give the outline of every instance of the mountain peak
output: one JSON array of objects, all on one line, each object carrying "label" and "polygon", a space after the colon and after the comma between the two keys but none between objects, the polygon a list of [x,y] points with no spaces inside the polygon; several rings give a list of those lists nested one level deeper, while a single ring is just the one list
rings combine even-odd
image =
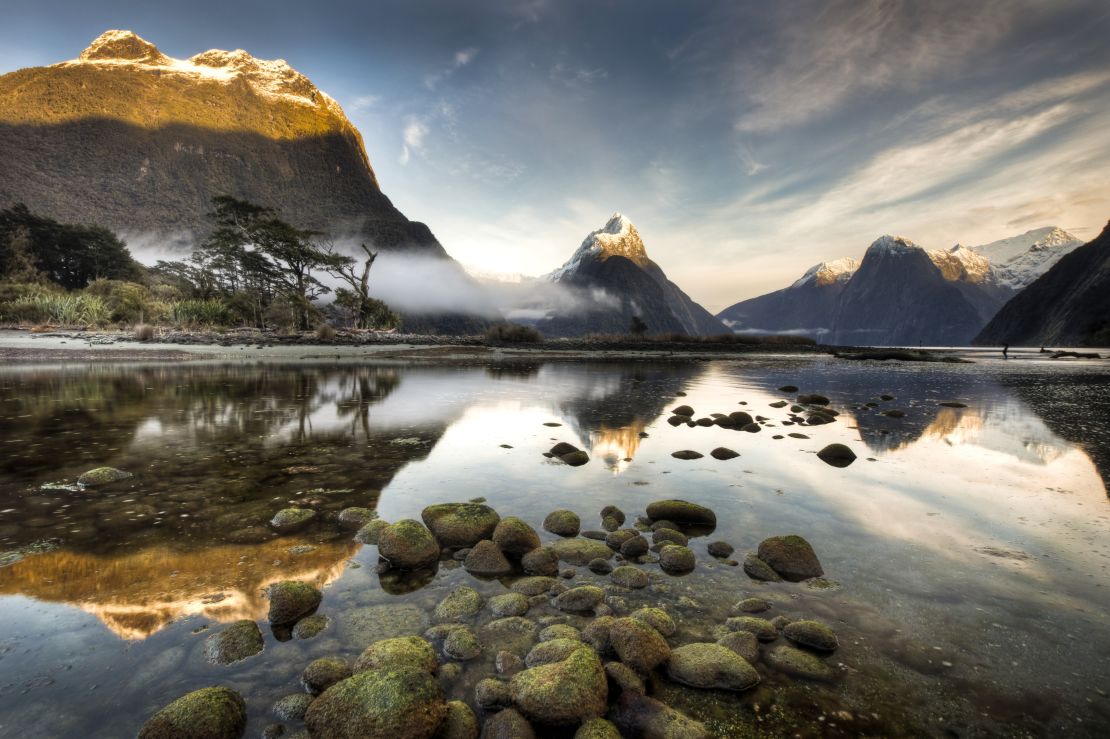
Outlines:
[{"label": "mountain peak", "polygon": [[150,64],[167,64],[170,60],[158,50],[158,48],[131,31],[114,29],[106,31],[99,36],[80,54],[79,59],[85,61],[110,61],[114,60],[140,62]]},{"label": "mountain peak", "polygon": [[864,256],[877,255],[896,255],[910,253],[914,251],[922,251],[921,247],[908,239],[900,236],[887,235],[883,235],[872,243]]},{"label": "mountain peak", "polygon": [[821,287],[840,282],[847,282],[859,267],[859,261],[853,258],[847,257],[831,261],[822,262],[808,269],[803,276],[794,282],[792,287],[799,287],[809,282]]},{"label": "mountain peak", "polygon": [[602,228],[592,231],[584,240],[570,260],[559,269],[546,276],[549,280],[557,282],[576,271],[585,260],[602,261],[615,256],[625,257],[641,268],[650,263],[644,244],[637,230],[628,218],[619,212],[615,212]]}]

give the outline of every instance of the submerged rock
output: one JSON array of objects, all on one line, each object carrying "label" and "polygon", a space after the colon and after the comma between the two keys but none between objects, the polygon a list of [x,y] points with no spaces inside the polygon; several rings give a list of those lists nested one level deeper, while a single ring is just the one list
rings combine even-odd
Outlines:
[{"label": "submerged rock", "polygon": [[423,509],[421,516],[424,523],[442,547],[457,548],[474,546],[478,541],[491,537],[501,518],[495,510],[485,504],[469,503],[443,503],[428,506]]},{"label": "submerged rock", "polygon": [[584,566],[594,559],[610,559],[613,555],[613,550],[604,544],[595,540],[575,538],[558,540],[550,545],[557,555],[559,559],[573,566]]},{"label": "submerged rock", "polygon": [[332,657],[326,657],[314,660],[306,666],[301,676],[301,683],[306,692],[312,695],[317,695],[338,682],[346,679],[352,675],[352,668],[345,660]]},{"label": "submerged rock", "polygon": [[341,510],[338,516],[338,522],[341,528],[348,529],[360,529],[371,521],[377,519],[377,513],[373,509],[362,507],[350,507]]},{"label": "submerged rock", "polygon": [[558,574],[559,568],[559,557],[554,548],[549,546],[541,546],[530,551],[521,558],[521,565],[524,571],[529,574],[550,576]]},{"label": "submerged rock", "polygon": [[241,620],[208,637],[205,643],[205,652],[207,660],[213,664],[226,665],[240,661],[261,652],[264,646],[263,636],[257,624],[251,620]]},{"label": "submerged rock", "polygon": [[303,529],[313,522],[317,516],[316,510],[302,508],[287,508],[277,512],[270,522],[270,526],[280,534],[292,533]]},{"label": "submerged rock", "polygon": [[743,569],[752,579],[771,582],[781,582],[783,578],[776,573],[769,565],[753,553],[749,553],[746,557],[743,563]]},{"label": "submerged rock", "polygon": [[559,610],[580,612],[591,611],[597,607],[604,599],[606,593],[600,587],[589,585],[583,585],[568,590],[558,595],[555,599],[554,604]]},{"label": "submerged rock", "polygon": [[620,549],[621,554],[627,558],[632,559],[645,555],[649,550],[649,542],[641,535],[637,535],[627,539],[621,544]]},{"label": "submerged rock", "polygon": [[646,674],[669,658],[671,650],[662,635],[655,629],[642,621],[632,618],[621,618],[613,620],[609,628],[609,642],[621,661],[641,673]]},{"label": "submerged rock", "polygon": [[684,534],[674,529],[662,527],[653,531],[652,540],[654,544],[659,545],[670,543],[685,546],[688,544],[688,537]]},{"label": "submerged rock", "polygon": [[438,661],[432,645],[425,638],[414,636],[408,636],[380,640],[368,646],[356,660],[353,667],[355,673],[371,670],[386,670],[404,668],[416,669],[431,674],[437,669]]},{"label": "submerged rock", "polygon": [[766,619],[755,617],[746,616],[742,617],[731,617],[726,620],[726,627],[732,631],[743,631],[751,633],[757,637],[760,641],[773,641],[778,638],[779,634],[777,629],[773,623]]},{"label": "submerged rock", "polygon": [[761,542],[758,548],[758,558],[767,564],[781,577],[790,581],[799,581],[823,575],[824,572],[810,544],[803,537],[796,535],[769,537]]},{"label": "submerged rock", "polygon": [[362,526],[357,532],[354,539],[364,544],[377,545],[382,532],[389,527],[389,523],[383,520],[375,519]]},{"label": "submerged rock", "polygon": [[273,715],[283,721],[299,721],[303,720],[304,715],[313,699],[313,696],[303,693],[297,693],[285,696],[274,703],[270,710]]},{"label": "submerged rock", "polygon": [[696,566],[696,559],[692,550],[684,546],[673,544],[667,544],[659,550],[660,567],[669,573],[683,573],[692,571]]},{"label": "submerged rock", "polygon": [[528,597],[520,593],[510,592],[492,597],[489,602],[490,609],[497,617],[514,616],[523,616],[529,609],[530,605]]},{"label": "submerged rock", "polygon": [[715,541],[708,544],[707,550],[710,555],[717,558],[726,558],[732,555],[735,549],[731,544],[723,541]]},{"label": "submerged rock", "polygon": [[649,519],[653,521],[666,520],[682,523],[716,525],[716,514],[711,510],[703,506],[683,500],[672,499],[656,501],[648,505],[646,512]]},{"label": "submerged rock", "polygon": [[704,725],[657,700],[632,691],[627,691],[622,693],[610,715],[623,736],[659,739],[709,739],[710,735]]},{"label": "submerged rock", "polygon": [[627,565],[618,567],[612,571],[610,577],[615,584],[626,588],[635,589],[641,589],[645,587],[649,584],[649,577],[644,571],[632,566]]},{"label": "submerged rock", "polygon": [[293,636],[299,639],[309,639],[316,636],[327,628],[330,624],[330,619],[326,616],[322,614],[315,614],[298,620],[292,631]]},{"label": "submerged rock", "polygon": [[596,574],[603,575],[610,574],[613,570],[612,564],[605,560],[598,558],[590,561],[587,565],[588,569]]},{"label": "submerged rock", "polygon": [[765,599],[757,597],[750,597],[742,600],[735,605],[735,610],[745,613],[760,613],[769,610],[772,606],[771,602]]},{"label": "submerged rock", "polygon": [[441,621],[454,621],[471,617],[477,614],[483,608],[483,598],[477,591],[468,586],[463,585],[456,588],[443,599],[434,609],[434,619]]},{"label": "submerged rock", "polygon": [[630,615],[631,618],[639,620],[649,625],[659,632],[662,636],[667,637],[673,636],[676,632],[677,628],[675,623],[671,616],[660,608],[654,607],[645,607],[637,610]]},{"label": "submerged rock", "polygon": [[606,505],[600,512],[600,516],[603,521],[611,518],[615,520],[618,527],[624,524],[626,520],[626,515],[621,509],[613,505]]},{"label": "submerged rock", "polygon": [[404,519],[388,526],[378,536],[378,548],[380,556],[387,560],[393,567],[404,570],[415,570],[430,566],[439,561],[440,548],[432,534],[424,525],[412,519]]},{"label": "submerged rock", "polygon": [[826,446],[817,452],[817,456],[827,464],[839,468],[843,468],[848,466],[857,459],[855,454],[850,448],[843,444],[838,443],[834,443]]},{"label": "submerged rock", "polygon": [[610,682],[611,694],[614,687],[618,694],[622,692],[632,692],[643,694],[647,691],[644,682],[633,669],[620,662],[613,661],[605,664],[605,670]]},{"label": "submerged rock", "polygon": [[580,517],[572,511],[566,510],[557,510],[548,514],[544,520],[542,526],[544,530],[557,535],[567,537],[574,537],[578,535],[581,525]]},{"label": "submerged rock", "polygon": [[469,629],[461,626],[451,630],[443,642],[443,652],[449,658],[461,661],[468,661],[476,658],[482,653],[482,646],[476,635]]},{"label": "submerged rock", "polygon": [[102,486],[122,481],[133,477],[133,474],[111,467],[99,467],[88,471],[79,476],[77,480],[78,484],[88,487]]},{"label": "submerged rock", "polygon": [[826,625],[812,620],[800,620],[791,622],[784,627],[783,634],[786,638],[796,643],[809,648],[822,651],[834,651],[838,646],[838,640],[834,631]]},{"label": "submerged rock", "polygon": [[834,674],[832,668],[815,655],[809,652],[787,645],[782,645],[770,650],[766,656],[766,662],[777,670],[796,677],[825,681],[831,680]]},{"label": "submerged rock", "polygon": [[236,691],[223,687],[208,687],[188,693],[175,700],[157,712],[143,725],[138,734],[138,739],[174,739],[187,737],[191,739],[239,739],[245,730],[247,719],[245,702]]},{"label": "submerged rock", "polygon": [[694,413],[694,409],[688,405],[681,405],[672,410],[672,414],[676,416],[680,416],[688,418],[693,417]]},{"label": "submerged rock", "polygon": [[271,585],[268,589],[269,605],[268,617],[269,623],[273,625],[286,626],[292,625],[305,616],[311,615],[319,605],[322,599],[322,593],[315,587],[307,583],[299,581],[282,581]]},{"label": "submerged rock", "polygon": [[580,645],[566,659],[524,670],[511,678],[510,685],[513,703],[530,719],[549,725],[573,725],[589,718],[602,715],[606,711],[608,692],[606,674],[596,653],[586,645]]},{"label": "submerged rock", "polygon": [[760,652],[759,641],[755,635],[748,631],[734,631],[718,639],[717,644],[730,649],[750,663],[754,662],[758,659]]},{"label": "submerged rock", "polygon": [[691,643],[672,650],[667,666],[667,674],[673,680],[695,688],[741,691],[754,687],[761,680],[758,672],[742,657],[734,651],[722,645],[711,643]]}]

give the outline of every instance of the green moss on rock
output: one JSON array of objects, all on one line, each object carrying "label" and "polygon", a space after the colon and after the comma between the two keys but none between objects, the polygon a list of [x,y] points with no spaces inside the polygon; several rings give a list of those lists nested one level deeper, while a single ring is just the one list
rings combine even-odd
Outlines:
[{"label": "green moss on rock", "polygon": [[177,699],[159,711],[146,722],[138,733],[138,739],[239,739],[245,729],[247,720],[245,703],[238,693],[228,688],[220,687],[209,687],[191,692]]},{"label": "green moss on rock", "polygon": [[438,661],[433,647],[426,639],[415,636],[409,636],[381,640],[367,647],[354,663],[354,673],[369,670],[409,668],[425,671],[430,674],[435,672],[438,666]]},{"label": "green moss on rock", "polygon": [[269,601],[270,599],[268,618],[271,625],[292,625],[302,618],[312,613],[319,605],[322,599],[322,593],[315,587],[307,583],[299,581],[283,581],[271,585],[268,590]]},{"label": "green moss on rock", "polygon": [[306,727],[315,739],[361,739],[365,737],[387,737],[391,739],[432,739],[444,720],[448,710],[443,691],[435,677],[423,670],[401,667],[361,672],[332,686],[313,702],[305,716]]},{"label": "green moss on rock", "polygon": [[496,511],[487,505],[475,503],[443,503],[428,506],[421,512],[421,518],[441,546],[451,548],[469,547],[492,535],[500,520]]},{"label": "green moss on rock", "polygon": [[588,718],[599,716],[606,711],[608,692],[606,675],[597,654],[588,647],[580,646],[564,660],[528,669],[513,676],[510,685],[513,702],[527,718],[544,724],[557,725],[574,725]]}]

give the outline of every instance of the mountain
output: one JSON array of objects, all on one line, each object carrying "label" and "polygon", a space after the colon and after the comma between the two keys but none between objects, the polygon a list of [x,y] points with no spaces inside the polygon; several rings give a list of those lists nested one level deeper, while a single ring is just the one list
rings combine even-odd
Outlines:
[{"label": "mountain", "polygon": [[426,225],[406,219],[381,190],[360,136],[337,103],[284,61],[257,60],[245,51],[209,50],[185,60],[170,58],[133,32],[113,30],[100,35],[77,59],[49,66],[22,69],[0,77],[0,208],[22,201],[34,212],[65,222],[101,225],[123,235],[155,237],[155,242],[187,245],[207,229],[211,197],[227,194],[271,207],[296,226],[371,241],[377,248],[447,256]]},{"label": "mountain", "polygon": [[1021,290],[1045,273],[1064,256],[1083,243],[1080,239],[1057,227],[1049,226],[983,245],[970,247],[971,250],[987,258],[991,264],[998,282],[1015,290]]},{"label": "mountain", "polygon": [[1110,222],[1096,239],[1071,251],[1059,258],[1055,265],[1007,303],[975,339],[975,343],[992,345],[1009,344],[1028,346],[1110,346]]},{"label": "mountain", "polygon": [[555,336],[578,336],[590,333],[628,333],[633,317],[641,318],[650,334],[675,332],[690,335],[727,333],[725,326],[668,279],[660,267],[649,258],[642,240],[634,224],[617,212],[602,228],[590,233],[567,263],[545,277],[546,281],[566,289],[575,297],[574,303],[534,322],[544,334]]},{"label": "mountain", "polygon": [[843,289],[858,268],[860,262],[850,257],[830,262],[823,262],[810,268],[803,276],[788,287],[768,294],[737,303],[720,312],[717,317],[734,331],[740,333],[791,333],[807,336],[819,340],[832,330],[831,321]]},{"label": "mountain", "polygon": [[837,344],[878,345],[961,345],[969,343],[983,324],[980,308],[969,296],[970,290],[947,279],[928,252],[907,239],[887,235],[876,240],[868,249],[858,269],[845,286],[832,319],[833,329],[828,341]]}]

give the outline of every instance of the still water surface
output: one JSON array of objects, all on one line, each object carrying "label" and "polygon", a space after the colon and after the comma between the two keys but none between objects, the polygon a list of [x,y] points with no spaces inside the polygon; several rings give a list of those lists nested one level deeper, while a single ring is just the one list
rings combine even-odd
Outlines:
[{"label": "still water surface", "polygon": [[[484,366],[323,363],[148,364],[11,368],[0,372],[0,729],[3,735],[111,737],[131,736],[152,712],[184,692],[211,684],[230,685],[246,696],[252,737],[273,721],[271,702],[298,689],[299,671],[316,656],[354,656],[394,625],[422,632],[429,610],[454,586],[467,582],[488,595],[505,591],[501,582],[477,582],[450,561],[419,583],[376,575],[376,547],[358,545],[327,516],[352,505],[373,507],[384,519],[417,518],[426,504],[482,497],[502,515],[518,515],[537,526],[553,508],[573,509],[595,530],[601,506],[615,503],[635,518],[651,500],[677,496],[709,506],[719,515],[714,535],[691,540],[699,568],[679,579],[647,567],[681,626],[676,643],[707,638],[743,596],[772,599],[776,612],[823,619],[840,634],[835,683],[804,683],[759,665],[764,684],[743,696],[698,692],[656,681],[655,692],[727,737],[758,729],[771,735],[1108,735],[1110,729],[1110,507],[1105,484],[1110,376],[1106,364],[978,359],[975,364],[891,366],[816,358],[768,357],[707,363],[514,362]],[[739,558],[769,535],[800,533],[815,546],[829,581],[825,586],[757,583],[705,552],[713,538],[734,543]],[[294,577],[322,585],[331,626],[314,639],[279,641],[265,626],[265,585]],[[229,667],[205,662],[203,641],[222,624],[244,618],[259,620],[267,639],[264,653]],[[786,384],[825,394],[842,413],[833,425],[782,428],[787,409],[771,408]],[[683,402],[702,415],[742,409],[771,419],[760,434],[666,424],[669,410]],[[326,513],[317,528],[279,538],[266,528],[271,515],[293,501]],[[136,477],[110,489],[77,489],[76,476],[101,464],[131,471]],[[467,667],[448,693],[472,703],[474,682],[493,673],[490,653]],[[591,463],[575,469],[541,456],[557,440],[589,450]],[[860,458],[845,470],[827,466],[814,453],[833,440],[850,445]],[[660,600],[658,588],[627,595],[631,608]],[[721,462],[707,455],[716,446],[733,447],[741,457]],[[706,458],[684,462],[669,456],[678,449],[700,450]],[[574,582],[604,581],[581,567]],[[900,420],[880,414],[893,407],[906,411]],[[810,439],[772,437],[803,430]]]}]

